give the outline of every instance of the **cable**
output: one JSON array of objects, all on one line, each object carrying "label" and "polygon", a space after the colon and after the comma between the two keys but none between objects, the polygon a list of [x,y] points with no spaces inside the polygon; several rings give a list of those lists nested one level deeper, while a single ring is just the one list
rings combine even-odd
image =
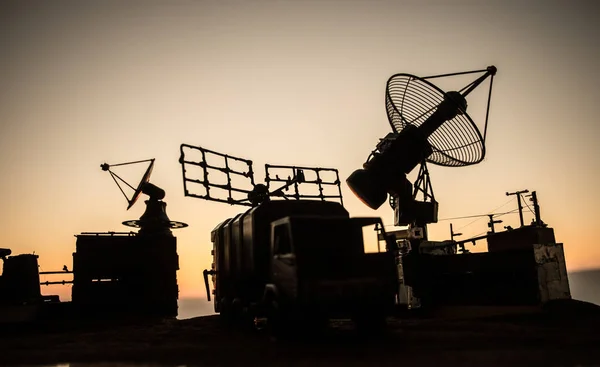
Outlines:
[{"label": "cable", "polygon": [[490,214],[494,214],[495,211],[500,209],[508,204],[514,200],[516,199],[512,198],[511,199],[498,207],[494,209],[488,214],[473,215],[449,218],[439,219],[438,222],[442,221],[453,220],[462,219],[466,219],[480,217],[486,217]]},{"label": "cable", "polygon": [[534,211],[533,211],[529,205],[526,200],[523,200],[523,201],[531,213],[535,215]]},{"label": "cable", "polygon": [[500,209],[508,204],[514,200],[516,199],[514,197],[512,198],[511,199],[500,206],[493,210],[492,211],[490,214],[494,214],[492,213],[499,209]]},{"label": "cable", "polygon": [[507,212],[495,214],[495,216],[499,217],[504,215],[511,214],[515,213],[519,211],[519,209],[514,209],[514,210]]},{"label": "cable", "polygon": [[473,224],[478,221],[487,217],[487,215],[483,215],[479,218],[474,220],[465,225],[462,226],[456,229],[456,231],[458,231],[464,228]]},{"label": "cable", "polygon": [[[454,230],[458,231],[484,218],[489,217],[490,214],[499,217],[505,215],[512,214],[518,212],[519,210],[518,208],[507,212],[499,213],[493,213],[497,210],[505,206],[512,202],[516,198],[512,198],[506,202],[498,207],[494,209],[488,214],[473,215],[457,217],[438,219],[437,223],[438,222],[452,220],[478,218],[470,222],[465,225]],[[384,228],[396,227],[397,226],[391,225],[385,225]]]},{"label": "cable", "polygon": [[485,214],[481,214],[479,215],[474,215],[457,217],[447,218],[442,219],[438,219],[438,222],[443,221],[454,220],[465,219],[483,217],[488,216]]},{"label": "cable", "polygon": [[484,218],[489,216],[490,214],[494,214],[494,212],[509,204],[510,203],[514,200],[516,199],[512,198],[508,200],[508,201],[494,209],[488,214],[480,215],[480,218],[476,219],[469,223],[456,229],[456,231],[458,231]]}]

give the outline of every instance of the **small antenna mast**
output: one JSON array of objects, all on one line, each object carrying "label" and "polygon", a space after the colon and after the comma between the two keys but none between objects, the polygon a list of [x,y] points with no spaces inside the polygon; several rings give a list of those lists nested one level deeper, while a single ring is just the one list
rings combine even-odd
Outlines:
[{"label": "small antenna mast", "polygon": [[523,212],[523,208],[521,200],[521,195],[525,193],[529,193],[529,190],[520,190],[522,191],[511,192],[513,193],[506,192],[506,196],[516,195],[518,204],[520,223],[521,227],[525,226],[524,225]]}]

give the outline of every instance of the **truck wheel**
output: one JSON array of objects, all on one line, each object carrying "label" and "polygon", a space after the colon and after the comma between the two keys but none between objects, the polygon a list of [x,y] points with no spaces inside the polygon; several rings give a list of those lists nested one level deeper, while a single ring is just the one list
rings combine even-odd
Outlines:
[{"label": "truck wheel", "polygon": [[220,319],[221,322],[228,326],[232,324],[233,320],[232,314],[231,303],[226,300],[228,299],[223,298],[220,303],[220,311],[219,315]]},{"label": "truck wheel", "polygon": [[385,315],[375,314],[362,314],[360,315],[356,315],[353,319],[357,331],[360,335],[371,336],[380,335],[384,333],[387,329],[387,323]]},{"label": "truck wheel", "polygon": [[236,299],[233,299],[230,306],[231,316],[231,323],[236,326],[244,324],[243,323],[243,309],[241,301],[239,298],[234,298]]},{"label": "truck wheel", "polygon": [[276,300],[272,299],[266,304],[267,330],[270,336],[277,338],[282,337],[285,326],[285,323],[282,319],[282,315],[279,304]]},{"label": "truck wheel", "polygon": [[282,305],[276,300],[272,300],[268,309],[267,324],[267,328],[271,336],[272,337],[278,340],[283,340],[290,341],[294,340],[300,336],[302,327],[298,319],[289,308],[284,305]]}]

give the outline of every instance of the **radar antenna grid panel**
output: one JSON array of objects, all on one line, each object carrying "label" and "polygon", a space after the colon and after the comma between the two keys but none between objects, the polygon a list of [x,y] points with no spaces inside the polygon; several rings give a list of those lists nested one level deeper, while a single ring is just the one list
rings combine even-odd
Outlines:
[{"label": "radar antenna grid panel", "polygon": [[[419,77],[409,74],[396,74],[389,78],[386,87],[386,109],[389,122],[395,133],[399,133],[409,126],[422,127],[427,136],[433,152],[427,157],[427,162],[443,166],[457,167],[476,164],[482,161],[485,155],[485,135],[487,131],[487,120],[494,75],[497,70],[493,65],[484,70],[480,70],[424,77]],[[465,97],[487,78],[491,75],[484,133],[483,136],[472,119],[466,111],[467,106]],[[462,75],[473,73],[484,73],[481,77],[470,83],[458,92],[445,92],[429,81],[430,79]],[[454,100],[459,110],[456,116],[444,122],[438,127],[433,126],[429,128],[423,125],[448,96]]]},{"label": "radar antenna grid panel", "polygon": [[[255,186],[252,161],[210,150],[202,147],[182,144],[180,148],[180,157],[179,162],[182,167],[184,195],[207,200],[242,205],[252,205],[244,201]],[[221,182],[216,182],[217,178],[210,181],[211,175],[219,176],[220,172]],[[219,160],[222,165],[211,164],[214,160]],[[234,179],[238,185],[233,184]]]},{"label": "radar antenna grid panel", "polygon": [[[339,201],[343,206],[343,201],[338,169],[329,168],[306,167],[279,165],[272,165],[266,164],[265,167],[267,188],[270,188],[271,182],[280,182],[285,184],[270,195],[282,197],[286,199],[319,199],[323,201],[328,200],[334,200]],[[318,193],[315,192],[311,193],[306,192],[301,193],[300,187],[309,187],[305,184],[311,184],[317,187]],[[283,170],[292,173],[285,178],[280,178],[278,174]],[[336,191],[327,190],[327,187],[337,187]],[[294,188],[292,193],[288,192],[291,185]],[[298,177],[294,183],[292,177]]]},{"label": "radar antenna grid panel", "polygon": [[[338,171],[332,168],[305,167],[265,164],[266,184],[254,183],[253,161],[217,152],[201,147],[186,144],[182,144],[180,150],[180,157],[179,162],[182,168],[184,195],[234,205],[255,206],[266,200],[277,198],[288,200],[293,199],[297,200],[304,199],[337,200],[342,203],[341,189]],[[317,192],[310,193],[302,192],[300,188],[311,187],[317,187]],[[334,194],[326,192],[326,186],[337,186],[337,190]],[[284,184],[270,191],[272,184],[278,182]],[[306,175],[314,175],[314,179],[306,179]],[[211,163],[218,159],[221,164]],[[280,178],[278,174],[282,174],[285,178]],[[292,193],[289,187],[293,187]]]}]

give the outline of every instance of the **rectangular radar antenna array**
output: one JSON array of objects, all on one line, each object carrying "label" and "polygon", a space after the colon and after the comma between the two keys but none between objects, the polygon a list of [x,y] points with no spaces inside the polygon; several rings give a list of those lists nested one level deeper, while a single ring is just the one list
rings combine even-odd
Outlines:
[{"label": "rectangular radar antenna array", "polygon": [[[254,206],[264,198],[278,198],[286,200],[317,199],[324,201],[338,201],[343,205],[341,188],[338,170],[331,168],[309,167],[265,164],[265,184],[256,184],[254,180],[253,161],[217,152],[201,147],[181,143],[179,162],[182,168],[184,196],[192,197],[235,205]],[[214,160],[220,160],[221,164],[217,165]],[[337,190],[326,189],[337,186]],[[312,186],[313,192],[307,192]],[[277,187],[278,182],[283,185]],[[258,201],[250,198],[257,198],[258,194]],[[305,175],[309,174],[310,180]],[[214,179],[211,175],[218,176]]]},{"label": "rectangular radar antenna array", "polygon": [[[339,201],[343,206],[343,201],[338,170],[331,168],[309,167],[281,165],[275,165],[265,164],[265,171],[266,175],[265,180],[268,189],[270,189],[271,183],[275,183],[280,182],[286,184],[281,188],[276,190],[270,195],[282,197],[285,199],[319,199],[326,202],[327,199]],[[300,193],[299,183],[317,185],[319,194]],[[285,178],[280,178],[278,174],[273,175],[273,170],[289,170],[292,175]],[[337,194],[330,194],[324,193],[324,187],[337,186]],[[306,171],[313,172],[316,178],[312,180],[306,180]],[[334,175],[335,179],[325,180],[322,175],[329,172]],[[288,194],[289,186],[293,186],[293,192]],[[292,180],[291,177],[301,177],[302,179]]]},{"label": "rectangular radar antenna array", "polygon": [[[254,186],[254,175],[252,165],[252,161],[217,152],[204,148],[186,144],[182,144],[180,148],[180,157],[179,162],[182,168],[184,191],[185,196],[232,204],[246,205],[251,206],[250,202],[243,202],[233,197],[234,193],[243,194],[249,194]],[[249,190],[232,186],[232,177],[242,177],[247,179]],[[220,183],[210,182],[209,178],[210,174],[215,172],[220,172],[226,175],[226,183]],[[209,164],[207,158],[211,156],[220,157],[224,161],[223,167]],[[227,193],[226,198],[214,196],[211,196],[211,188],[219,189]],[[200,177],[192,177],[191,167],[197,167],[201,168],[201,172]],[[243,166],[247,167],[245,170],[233,169],[229,165],[234,163],[239,163]],[[198,187],[204,188],[204,194],[190,191]],[[200,154],[200,159],[194,160],[189,156]]]}]

